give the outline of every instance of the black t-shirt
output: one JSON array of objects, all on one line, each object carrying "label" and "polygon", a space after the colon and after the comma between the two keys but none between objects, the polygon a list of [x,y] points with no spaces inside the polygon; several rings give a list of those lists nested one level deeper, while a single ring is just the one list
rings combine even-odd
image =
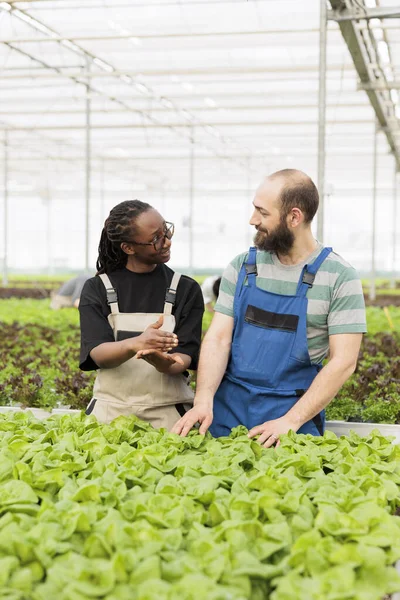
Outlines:
[{"label": "black t-shirt", "polygon": [[[135,273],[125,268],[111,272],[108,276],[117,293],[118,299],[119,311],[125,313],[163,313],[166,290],[170,286],[174,271],[164,264],[159,264],[151,273]],[[95,370],[99,368],[90,356],[91,350],[102,343],[115,341],[113,331],[107,318],[111,311],[107,303],[106,290],[101,278],[96,276],[89,279],[84,285],[79,304],[81,335],[80,368],[85,371]],[[196,369],[201,339],[202,318],[204,310],[203,296],[199,284],[194,280],[187,276],[182,275],[177,288],[176,301],[172,311],[176,321],[175,332],[178,336],[179,344],[173,351],[188,355],[192,358],[191,369]]]}]

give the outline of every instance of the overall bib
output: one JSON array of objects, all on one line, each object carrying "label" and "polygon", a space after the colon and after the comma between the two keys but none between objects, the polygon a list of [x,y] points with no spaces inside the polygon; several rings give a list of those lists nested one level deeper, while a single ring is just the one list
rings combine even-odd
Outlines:
[{"label": "overall bib", "polygon": [[[160,373],[143,359],[132,358],[115,368],[99,369],[94,386],[93,397],[86,410],[86,414],[94,414],[100,422],[109,423],[120,415],[128,416],[133,414],[157,428],[163,427],[170,430],[179,418],[192,407],[194,394],[190,386],[189,377],[183,374],[171,375]],[[117,294],[106,274],[99,275],[107,290],[107,301],[111,310],[108,320],[114,332],[115,342],[139,335],[150,325],[157,321],[161,314],[147,313],[120,313],[118,303]],[[181,276],[175,272],[170,287],[166,292],[163,316],[164,320],[161,329],[172,333],[175,328],[175,318],[172,314],[176,296],[176,290]]]},{"label": "overall bib", "polygon": [[[231,352],[227,370],[214,398],[214,419],[209,431],[216,437],[227,436],[233,427],[244,425],[249,429],[262,423],[282,417],[289,411],[310,386],[322,366],[311,364],[307,341],[307,291],[312,287],[316,273],[333,248],[324,248],[312,264],[303,267],[297,287],[296,295],[291,296],[272,293],[256,287],[256,247],[251,247],[247,263],[243,265],[239,274],[234,301],[234,327]],[[323,434],[325,421],[325,410],[299,428],[298,433],[309,433],[317,436]],[[243,285],[247,275],[248,285]]]}]

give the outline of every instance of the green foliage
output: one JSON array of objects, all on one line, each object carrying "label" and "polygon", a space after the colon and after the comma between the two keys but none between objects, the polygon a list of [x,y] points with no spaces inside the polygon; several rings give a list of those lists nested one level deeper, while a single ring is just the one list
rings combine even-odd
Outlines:
[{"label": "green foliage", "polygon": [[[392,333],[389,321],[383,309],[379,307],[367,307],[366,311],[367,313],[367,318],[368,336],[373,336],[379,333]],[[387,309],[394,327],[394,332],[400,333],[400,307],[389,306]]]},{"label": "green foliage", "polygon": [[400,423],[400,333],[395,332],[393,335],[381,333],[372,336],[368,335],[363,342],[356,371],[352,377],[345,383],[334,400],[330,404],[327,409],[327,419],[334,420],[357,421],[380,423]]},{"label": "green foliage", "polygon": [[354,434],[340,439],[328,432],[321,439],[289,433],[278,448],[266,450],[248,438],[245,427],[237,427],[228,438],[215,439],[192,432],[184,439],[132,418],[121,417],[109,425],[99,425],[93,417],[53,417],[41,422],[22,413],[0,417],[0,597],[9,600],[86,600],[100,598],[107,600],[298,600],[377,600],[400,589],[400,577],[392,566],[400,557],[400,519],[394,515],[399,507],[400,448],[376,432],[363,439]]}]

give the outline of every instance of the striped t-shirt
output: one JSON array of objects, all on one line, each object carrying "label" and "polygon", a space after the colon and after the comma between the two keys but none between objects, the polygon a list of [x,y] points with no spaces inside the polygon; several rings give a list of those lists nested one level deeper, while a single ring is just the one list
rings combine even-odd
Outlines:
[{"label": "striped t-shirt", "polygon": [[[334,252],[331,252],[322,264],[317,273],[313,285],[307,292],[308,303],[307,314],[307,335],[309,354],[313,363],[320,363],[327,355],[329,348],[329,335],[349,333],[363,333],[367,332],[365,306],[361,282],[354,268]],[[284,295],[295,295],[302,270],[305,264],[312,264],[323,248],[320,243],[318,247],[304,262],[294,265],[285,265],[280,262],[276,254],[257,250],[257,273],[256,286],[272,293]],[[248,257],[248,252],[237,255],[225,270],[222,278],[218,300],[215,306],[215,311],[234,317],[233,305],[236,285],[241,267]]]}]

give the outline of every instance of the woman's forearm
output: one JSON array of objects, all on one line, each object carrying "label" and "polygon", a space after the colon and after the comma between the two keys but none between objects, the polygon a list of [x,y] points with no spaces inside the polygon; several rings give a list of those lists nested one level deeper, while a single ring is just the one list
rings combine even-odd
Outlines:
[{"label": "woman's forearm", "polygon": [[115,368],[119,366],[134,356],[138,350],[135,343],[135,337],[117,342],[109,342],[103,343],[93,349],[89,354],[98,367],[102,369]]}]

